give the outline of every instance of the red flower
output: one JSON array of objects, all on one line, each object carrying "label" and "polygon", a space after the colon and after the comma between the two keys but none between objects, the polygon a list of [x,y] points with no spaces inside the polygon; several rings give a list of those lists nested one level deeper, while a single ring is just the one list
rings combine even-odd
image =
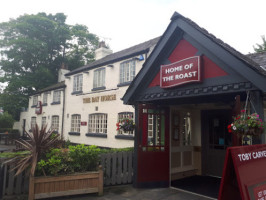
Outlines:
[{"label": "red flower", "polygon": [[228,132],[231,133],[232,131],[231,127],[233,126],[230,124],[229,124],[227,128],[228,128]]}]

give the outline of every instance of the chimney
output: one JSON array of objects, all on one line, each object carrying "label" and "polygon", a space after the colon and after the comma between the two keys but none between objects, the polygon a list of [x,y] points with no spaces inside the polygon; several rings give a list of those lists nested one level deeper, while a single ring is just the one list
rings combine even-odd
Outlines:
[{"label": "chimney", "polygon": [[71,71],[67,69],[67,65],[66,67],[64,63],[62,63],[61,67],[58,71],[58,82],[61,82],[65,80],[65,74]]},{"label": "chimney", "polygon": [[112,50],[108,49],[104,41],[101,41],[99,44],[98,49],[95,50],[95,59],[98,60],[104,57],[113,53]]}]

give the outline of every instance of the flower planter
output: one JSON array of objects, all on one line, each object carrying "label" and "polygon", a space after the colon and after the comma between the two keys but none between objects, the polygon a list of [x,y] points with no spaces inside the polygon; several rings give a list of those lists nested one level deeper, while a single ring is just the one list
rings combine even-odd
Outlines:
[{"label": "flower planter", "polygon": [[79,173],[68,175],[58,176],[36,177],[30,177],[29,194],[29,200],[47,198],[53,197],[73,195],[91,193],[97,193],[102,196],[103,192],[103,172],[100,167],[99,171],[93,172]]}]

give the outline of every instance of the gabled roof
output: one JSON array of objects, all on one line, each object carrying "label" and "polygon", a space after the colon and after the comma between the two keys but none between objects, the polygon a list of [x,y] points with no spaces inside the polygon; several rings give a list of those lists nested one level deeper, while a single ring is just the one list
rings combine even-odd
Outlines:
[{"label": "gabled roof", "polygon": [[[127,104],[133,104],[139,97],[137,98],[138,95],[144,92],[146,86],[144,86],[149,79],[153,71],[158,70],[160,65],[166,60],[167,52],[173,51],[169,47],[173,42],[178,41],[183,37],[189,38],[196,43],[200,47],[202,52],[206,51],[211,52],[211,54],[219,58],[226,66],[230,66],[232,70],[244,79],[252,84],[255,88],[259,89],[266,94],[266,75],[265,71],[261,68],[259,64],[253,60],[239,52],[233,48],[205,30],[189,19],[175,12],[172,17],[170,23],[149,57],[144,64],[142,68],[129,87],[126,92],[122,99]],[[163,93],[163,89],[159,91]]]},{"label": "gabled roof", "polygon": [[216,37],[205,29],[201,27],[194,22],[188,18],[187,18],[176,12],[175,12],[171,19],[172,20],[174,20],[178,18],[181,18],[192,26],[206,36],[212,40],[216,43],[220,45],[220,46],[228,51],[232,54],[239,59],[240,59],[248,64],[257,71],[266,76],[266,71],[263,70],[257,62],[253,62],[256,60],[252,58],[253,57],[243,55],[243,54],[238,51],[220,39]]},{"label": "gabled roof", "polygon": [[156,45],[160,37],[156,37],[158,38],[155,38],[137,45],[131,47],[115,53],[108,55],[105,57],[88,64],[88,65],[83,66],[71,71],[65,75],[68,76],[78,73],[88,70],[103,66],[126,59],[136,56],[143,53],[147,53],[152,46]]},{"label": "gabled roof", "polygon": [[41,93],[50,91],[62,88],[65,88],[66,87],[65,82],[66,81],[61,81],[63,82],[59,82],[55,84],[54,84],[42,89],[37,91],[35,94],[41,94]]},{"label": "gabled roof", "polygon": [[260,65],[263,71],[262,73],[265,75],[266,75],[266,52],[260,52],[258,53],[252,53],[247,55],[247,57],[248,57]]}]

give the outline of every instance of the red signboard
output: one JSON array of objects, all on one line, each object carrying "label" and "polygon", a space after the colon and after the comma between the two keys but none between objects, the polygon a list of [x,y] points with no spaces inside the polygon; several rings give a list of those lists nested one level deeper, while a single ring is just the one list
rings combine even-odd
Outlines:
[{"label": "red signboard", "polygon": [[193,57],[187,58],[183,60],[167,65],[162,65],[160,71],[160,87],[163,88],[168,88],[176,86],[187,83],[195,82],[199,82],[201,81],[200,66],[200,58],[199,56],[195,56]]},{"label": "red signboard", "polygon": [[42,105],[41,101],[38,101],[36,106],[35,113],[38,114],[42,114]]},{"label": "red signboard", "polygon": [[87,126],[87,122],[86,121],[82,121],[84,122],[81,122],[81,126]]},{"label": "red signboard", "polygon": [[223,175],[220,187],[219,196],[219,200],[237,199],[248,200],[266,200],[266,143],[261,145],[253,145],[247,146],[231,147],[227,149],[227,152],[224,166]]}]

